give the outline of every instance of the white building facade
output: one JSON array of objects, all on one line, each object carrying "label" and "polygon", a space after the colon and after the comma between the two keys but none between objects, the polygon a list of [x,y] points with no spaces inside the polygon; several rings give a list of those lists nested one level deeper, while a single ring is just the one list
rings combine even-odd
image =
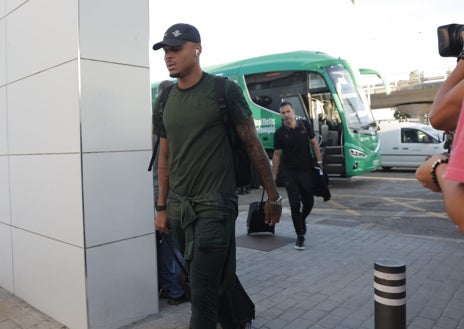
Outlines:
[{"label": "white building facade", "polygon": [[151,101],[149,63],[149,0],[0,0],[0,286],[72,329],[115,329],[158,312],[156,251],[153,222],[153,194],[151,173],[146,170],[151,154]]}]

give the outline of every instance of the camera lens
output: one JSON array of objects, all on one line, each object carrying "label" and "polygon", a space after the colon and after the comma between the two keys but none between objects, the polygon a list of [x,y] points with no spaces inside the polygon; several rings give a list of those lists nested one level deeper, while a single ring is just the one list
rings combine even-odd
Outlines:
[{"label": "camera lens", "polygon": [[447,24],[449,25],[444,25],[437,28],[439,53],[441,57],[456,57],[463,49],[463,42],[461,34],[464,30],[464,25],[458,24]]}]

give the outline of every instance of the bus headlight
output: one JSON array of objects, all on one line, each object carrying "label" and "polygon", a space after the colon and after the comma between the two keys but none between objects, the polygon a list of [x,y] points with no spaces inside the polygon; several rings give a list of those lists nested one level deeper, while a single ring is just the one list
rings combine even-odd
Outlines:
[{"label": "bus headlight", "polygon": [[355,149],[351,149],[349,150],[351,155],[351,156],[359,158],[367,158],[367,155],[363,152],[359,150]]}]

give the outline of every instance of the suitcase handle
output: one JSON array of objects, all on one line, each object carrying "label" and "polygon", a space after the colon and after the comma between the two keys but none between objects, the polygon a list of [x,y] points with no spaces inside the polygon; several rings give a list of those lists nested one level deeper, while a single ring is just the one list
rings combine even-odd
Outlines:
[{"label": "suitcase handle", "polygon": [[160,232],[161,237],[163,241],[164,242],[165,242],[174,257],[175,260],[183,272],[186,278],[189,280],[189,272],[185,265],[184,264],[179,258],[179,257],[175,251],[174,248],[175,247],[171,245],[163,232]]},{"label": "suitcase handle", "polygon": [[263,188],[261,200],[261,203],[263,203],[264,199],[265,191],[264,186]]}]

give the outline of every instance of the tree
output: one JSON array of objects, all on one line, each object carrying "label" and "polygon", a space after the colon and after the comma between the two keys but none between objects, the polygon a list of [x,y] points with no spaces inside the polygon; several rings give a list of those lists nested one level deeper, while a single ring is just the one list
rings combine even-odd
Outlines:
[{"label": "tree", "polygon": [[402,111],[397,108],[396,110],[395,108],[394,115],[393,113],[394,118],[400,121],[407,121],[407,119],[411,117],[410,115]]}]

